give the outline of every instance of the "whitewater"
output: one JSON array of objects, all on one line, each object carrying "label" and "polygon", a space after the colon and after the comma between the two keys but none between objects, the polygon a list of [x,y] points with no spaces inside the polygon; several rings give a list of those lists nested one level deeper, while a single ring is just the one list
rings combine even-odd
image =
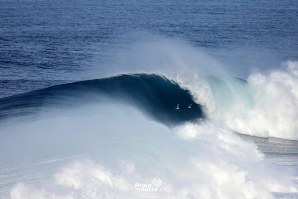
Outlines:
[{"label": "whitewater", "polygon": [[[0,115],[1,177],[0,193],[2,198],[21,199],[46,199],[67,198],[71,199],[86,198],[92,199],[103,198],[283,198],[295,198],[297,194],[297,143],[298,91],[298,62],[290,61],[283,64],[281,70],[273,70],[266,73],[256,72],[249,75],[247,79],[229,76],[227,71],[221,70],[220,65],[206,54],[185,42],[163,39],[156,42],[138,44],[135,48],[142,48],[147,56],[147,61],[141,63],[142,56],[133,49],[128,54],[138,57],[134,63],[123,63],[124,69],[129,73],[114,72],[111,64],[109,71],[115,75],[106,74],[104,78],[82,81],[55,86],[1,99]],[[289,158],[290,165],[277,164],[272,159],[279,158],[278,153]],[[124,54],[128,57],[127,51],[121,51],[117,56],[118,62]],[[157,44],[159,57],[150,49]],[[206,69],[205,64],[213,66],[204,71],[199,69]],[[280,151],[274,152],[277,145],[281,147]],[[180,110],[174,109],[180,103]],[[205,60],[203,64],[197,60]],[[192,67],[197,64],[201,67]],[[134,65],[138,65],[137,71]]]}]

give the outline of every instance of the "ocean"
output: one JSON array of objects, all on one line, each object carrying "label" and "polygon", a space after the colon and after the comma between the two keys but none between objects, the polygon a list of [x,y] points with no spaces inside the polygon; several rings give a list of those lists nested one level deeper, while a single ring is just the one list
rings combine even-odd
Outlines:
[{"label": "ocean", "polygon": [[0,199],[38,199],[165,198],[188,199],[192,198],[215,199],[241,198],[282,199],[298,198],[298,1],[240,0],[214,1],[140,0],[117,1],[93,0],[0,0]]}]

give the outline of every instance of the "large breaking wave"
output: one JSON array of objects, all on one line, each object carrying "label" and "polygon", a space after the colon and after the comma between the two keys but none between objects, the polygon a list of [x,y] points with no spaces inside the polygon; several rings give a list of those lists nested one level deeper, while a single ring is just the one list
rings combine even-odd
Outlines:
[{"label": "large breaking wave", "polygon": [[[158,61],[149,62],[158,68],[141,74],[123,74],[106,78],[83,81],[60,85],[0,99],[0,148],[1,165],[0,176],[0,190],[1,196],[14,199],[50,199],[68,198],[72,199],[87,198],[91,199],[104,198],[140,198],[144,197],[167,198],[274,198],[277,192],[298,192],[296,186],[292,181],[295,174],[268,163],[255,144],[241,138],[234,132],[258,136],[297,139],[298,99],[297,87],[298,63],[287,61],[285,70],[278,70],[265,73],[254,73],[246,79],[232,77],[220,72],[213,73],[185,70],[185,66],[193,66],[192,57],[208,58],[198,55],[194,48],[180,43],[176,46],[167,42],[165,48],[154,49],[153,57],[157,54],[162,57],[160,66]],[[159,68],[162,64],[171,65],[176,69],[170,72]],[[184,70],[176,73],[181,65]],[[146,55],[150,57],[150,53],[145,50]]]},{"label": "large breaking wave", "polygon": [[[99,103],[111,101],[129,104],[137,107],[150,117],[167,125],[171,126],[202,119],[207,119],[221,123],[225,126],[236,132],[244,134],[266,137],[273,137],[289,139],[298,139],[298,110],[298,93],[297,89],[298,83],[298,75],[297,77],[298,66],[297,62],[286,62],[286,71],[273,71],[266,75],[260,73],[256,73],[249,76],[247,80],[223,76],[201,76],[198,74],[187,74],[167,77],[162,75],[152,74],[129,74],[100,79],[83,81],[55,86],[30,92],[23,94],[0,99],[0,119],[24,115],[37,114],[49,108],[81,106],[90,103]],[[179,103],[179,110],[176,109]]]}]

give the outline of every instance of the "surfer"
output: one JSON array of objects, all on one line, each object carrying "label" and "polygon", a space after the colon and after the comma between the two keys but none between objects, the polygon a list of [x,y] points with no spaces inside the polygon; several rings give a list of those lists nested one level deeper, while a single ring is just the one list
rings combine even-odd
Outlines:
[{"label": "surfer", "polygon": [[179,104],[177,104],[176,109],[177,111],[179,108]]},{"label": "surfer", "polygon": [[192,106],[192,104],[189,104],[188,108],[190,109]]}]

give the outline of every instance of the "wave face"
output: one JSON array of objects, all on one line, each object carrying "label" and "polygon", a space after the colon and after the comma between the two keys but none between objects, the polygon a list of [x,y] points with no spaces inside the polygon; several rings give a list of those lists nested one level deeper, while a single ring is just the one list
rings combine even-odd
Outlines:
[{"label": "wave face", "polygon": [[[201,106],[193,101],[191,94],[187,90],[183,89],[176,83],[162,76],[151,74],[134,74],[130,75],[122,75],[108,78],[84,81],[60,85],[6,98],[0,99],[0,117],[4,118],[30,114],[39,112],[43,109],[51,107],[64,106],[71,106],[71,107],[93,102],[114,101],[123,102],[133,104],[150,116],[156,120],[168,125],[175,125],[189,121],[193,121],[204,118],[203,112]],[[179,103],[179,109],[176,108]]]}]

